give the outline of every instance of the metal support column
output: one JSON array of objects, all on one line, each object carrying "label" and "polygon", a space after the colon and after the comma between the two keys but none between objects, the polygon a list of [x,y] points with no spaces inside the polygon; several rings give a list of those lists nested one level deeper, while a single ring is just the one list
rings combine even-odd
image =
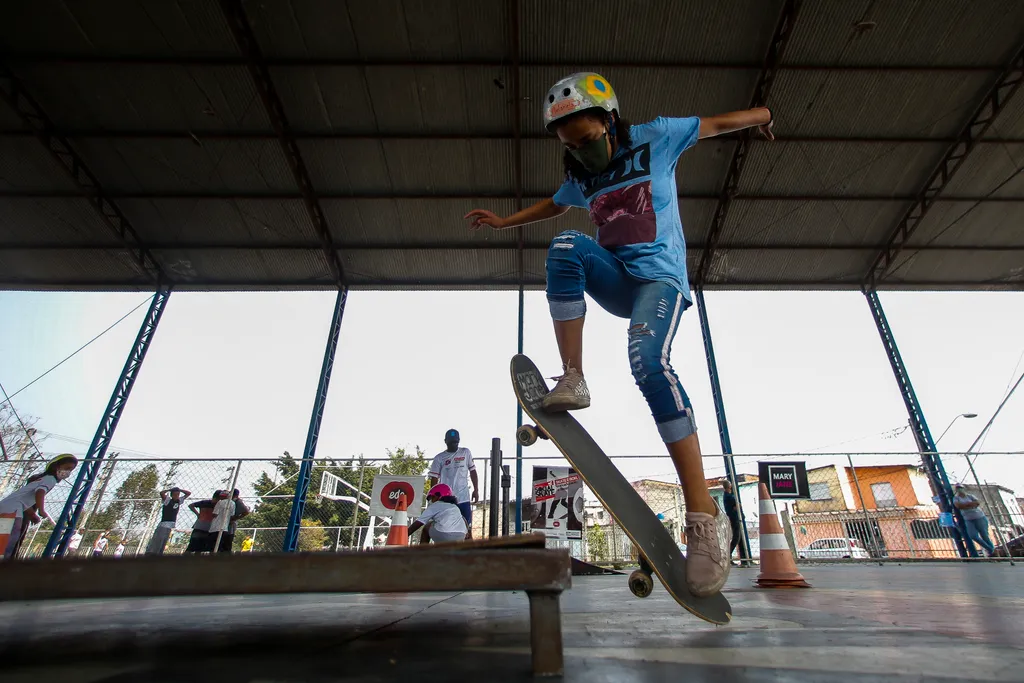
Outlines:
[{"label": "metal support column", "polygon": [[910,420],[910,425],[922,456],[923,463],[927,471],[933,492],[938,499],[939,508],[943,512],[952,513],[956,522],[954,537],[954,544],[960,557],[976,557],[977,553],[967,534],[965,525],[961,512],[952,505],[953,493],[940,456],[938,454],[932,437],[896,343],[875,290],[864,290],[865,295],[904,401]]},{"label": "metal support column", "polygon": [[736,477],[730,437],[713,346],[713,344],[702,286],[696,290],[697,305],[716,414],[727,479],[731,482],[736,499],[738,512],[740,519],[741,539],[739,545],[742,559],[750,561],[751,557],[749,542],[739,485]]},{"label": "metal support column", "polygon": [[75,529],[121,416],[170,295],[170,290],[158,290],[154,295],[148,310],[96,432],[87,452],[66,503],[55,523],[55,527],[43,551],[43,557],[62,556]]},{"label": "metal support column", "polygon": [[[516,457],[515,480],[516,484],[515,529],[516,534],[522,533],[522,494],[523,446],[516,438]],[[518,353],[522,355],[524,344],[524,287],[520,279],[518,306]],[[523,425],[523,412],[522,407],[517,400],[517,429]],[[520,260],[523,253],[520,249]]]},{"label": "metal support column", "polygon": [[338,292],[317,389],[315,397],[306,441],[299,471],[288,524],[285,534],[283,552],[294,552],[297,546],[298,536],[312,472],[313,459],[314,459],[338,342],[341,324],[348,293],[348,287],[342,287]]}]

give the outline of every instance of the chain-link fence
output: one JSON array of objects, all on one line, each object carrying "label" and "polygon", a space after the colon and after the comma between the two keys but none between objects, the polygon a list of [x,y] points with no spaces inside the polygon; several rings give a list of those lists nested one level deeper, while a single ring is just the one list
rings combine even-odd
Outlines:
[{"label": "chain-link fence", "polygon": [[[743,510],[752,558],[759,558],[758,460],[804,460],[808,469],[809,497],[798,501],[775,501],[780,520],[797,559],[810,561],[943,559],[957,557],[950,517],[941,514],[919,456],[912,454],[802,454],[736,457],[738,489],[735,493]],[[196,521],[217,490],[229,490],[233,481],[239,493],[237,528],[227,539],[233,552],[275,552],[282,551],[301,463],[294,458],[227,460],[124,458],[112,453],[102,464],[78,521],[75,555],[143,554],[164,516],[160,492],[175,486],[188,493],[176,517],[164,553],[185,553]],[[375,475],[425,475],[429,461],[421,456],[402,456],[396,459],[315,460],[296,546],[299,551],[336,551],[384,545],[391,520],[368,515]],[[1020,453],[948,455],[942,456],[951,481],[963,483],[962,511],[979,546],[995,555],[1024,556],[1024,472]],[[685,552],[685,497],[667,457],[622,456],[613,459]],[[636,549],[606,509],[584,488],[580,540],[550,542],[567,547],[576,558],[599,564],[624,565],[637,562]],[[478,457],[480,501],[473,505],[472,534],[478,538],[489,535],[491,509],[488,465]],[[0,499],[11,493],[42,468],[41,461],[0,461]],[[21,557],[40,556],[54,526],[45,522],[27,529],[20,552]],[[707,456],[705,468],[710,494],[723,506],[724,471],[721,456]],[[49,493],[44,506],[51,517],[57,519],[77,473]],[[505,517],[514,533],[514,487],[505,514],[496,505],[499,534]],[[542,459],[527,457],[523,471],[528,480],[530,464]],[[532,519],[527,509],[522,519]]]}]

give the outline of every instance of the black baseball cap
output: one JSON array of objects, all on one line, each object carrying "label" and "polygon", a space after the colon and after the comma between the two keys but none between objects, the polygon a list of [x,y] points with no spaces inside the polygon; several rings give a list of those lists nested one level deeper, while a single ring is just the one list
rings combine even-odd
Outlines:
[{"label": "black baseball cap", "polygon": [[460,435],[457,429],[451,429],[446,432],[445,437],[445,441],[454,440],[460,440]]}]

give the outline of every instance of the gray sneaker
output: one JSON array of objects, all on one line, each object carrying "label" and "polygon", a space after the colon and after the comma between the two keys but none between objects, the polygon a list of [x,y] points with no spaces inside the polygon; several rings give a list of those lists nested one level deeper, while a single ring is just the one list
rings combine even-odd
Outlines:
[{"label": "gray sneaker", "polygon": [[727,517],[718,506],[716,501],[717,514],[713,516],[705,513],[695,513],[687,512],[685,530],[687,545],[686,579],[689,590],[695,597],[707,597],[720,592],[728,577],[730,566],[729,550],[731,542],[731,528]]},{"label": "gray sneaker", "polygon": [[546,412],[557,412],[587,408],[591,403],[589,391],[585,380],[581,372],[571,367],[566,368],[564,374],[557,378],[557,383],[549,393],[542,399],[541,406]]}]

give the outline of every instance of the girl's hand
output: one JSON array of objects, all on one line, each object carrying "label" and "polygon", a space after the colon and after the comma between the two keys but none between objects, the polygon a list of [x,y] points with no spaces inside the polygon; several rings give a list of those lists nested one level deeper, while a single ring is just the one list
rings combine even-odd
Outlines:
[{"label": "girl's hand", "polygon": [[463,217],[466,219],[472,219],[470,230],[476,230],[484,225],[488,225],[494,229],[501,229],[507,226],[506,220],[487,210],[478,209],[470,212]]},{"label": "girl's hand", "polygon": [[757,131],[768,140],[771,141],[775,139],[771,129],[775,121],[770,121],[769,123],[757,127]]}]

